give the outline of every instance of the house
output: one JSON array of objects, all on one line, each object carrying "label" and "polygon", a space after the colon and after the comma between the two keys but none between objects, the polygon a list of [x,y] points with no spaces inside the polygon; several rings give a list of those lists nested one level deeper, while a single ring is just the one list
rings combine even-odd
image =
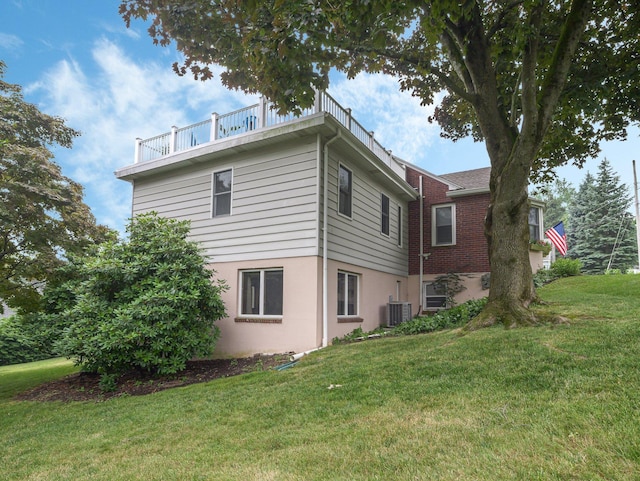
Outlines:
[{"label": "house", "polygon": [[[490,268],[487,242],[484,232],[484,220],[490,200],[489,182],[490,167],[441,175],[437,175],[405,162],[406,181],[422,194],[422,202],[419,198],[409,203],[409,299],[419,299],[420,309],[424,312],[447,308],[447,293],[442,289],[448,274],[455,274],[459,279],[463,288],[454,298],[459,303],[471,299],[485,297],[488,293]],[[530,198],[529,228],[531,240],[541,240],[543,235],[542,228],[543,203]],[[543,253],[538,251],[530,251],[530,262],[534,272],[542,267]]]},{"label": "house", "polygon": [[[468,288],[462,295],[468,297],[487,295],[479,288],[482,276],[489,271],[482,221],[488,202],[487,169],[438,177],[393,156],[341,106],[325,92],[318,93],[315,106],[297,115],[279,116],[266,101],[225,115],[212,114],[209,120],[145,140],[137,139],[134,163],[117,170],[115,175],[133,185],[132,215],[155,210],[162,216],[191,220],[191,238],[200,243],[210,268],[230,286],[223,298],[229,316],[217,323],[222,333],[215,350],[218,356],[237,356],[263,352],[302,352],[324,346],[359,327],[367,331],[429,309],[445,307],[433,282],[439,274],[456,271],[464,275]],[[420,226],[424,235],[420,250]]]},{"label": "house", "polygon": [[365,331],[377,328],[385,319],[388,300],[408,301],[408,203],[416,198],[416,191],[404,180],[404,165],[378,144],[367,131],[327,94],[321,93],[315,106],[298,117],[276,115],[266,102],[226,115],[213,114],[211,120],[143,141],[137,139],[135,163],[116,171],[116,176],[133,184],[133,215],[154,210],[163,216],[191,220],[191,238],[200,243],[212,269],[231,286],[224,296],[228,317],[217,323],[222,332],[215,351],[218,356],[234,356],[265,352],[305,351],[326,345],[335,337],[341,337],[360,326]]}]

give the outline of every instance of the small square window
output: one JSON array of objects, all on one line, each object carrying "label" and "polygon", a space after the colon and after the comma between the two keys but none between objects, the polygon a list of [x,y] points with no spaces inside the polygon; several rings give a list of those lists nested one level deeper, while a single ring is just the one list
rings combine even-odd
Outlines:
[{"label": "small square window", "polygon": [[423,305],[425,310],[432,310],[445,309],[447,306],[447,287],[445,282],[431,282],[424,284],[424,301]]}]

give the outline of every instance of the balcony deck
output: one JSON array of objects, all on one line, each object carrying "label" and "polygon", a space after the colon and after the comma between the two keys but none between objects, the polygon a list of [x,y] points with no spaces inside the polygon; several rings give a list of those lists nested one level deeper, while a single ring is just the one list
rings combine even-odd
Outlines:
[{"label": "balcony deck", "polygon": [[375,139],[373,131],[368,131],[358,122],[352,118],[351,109],[346,109],[341,106],[326,92],[318,92],[314,106],[305,110],[299,115],[278,115],[270,103],[261,98],[259,103],[222,115],[213,112],[211,118],[182,128],[172,127],[171,131],[145,140],[136,139],[135,158],[134,163],[152,161],[200,145],[214,142],[251,131],[268,128],[321,112],[327,112],[346,128],[365,146],[369,149],[381,160],[389,166],[393,165],[391,152],[387,150]]}]

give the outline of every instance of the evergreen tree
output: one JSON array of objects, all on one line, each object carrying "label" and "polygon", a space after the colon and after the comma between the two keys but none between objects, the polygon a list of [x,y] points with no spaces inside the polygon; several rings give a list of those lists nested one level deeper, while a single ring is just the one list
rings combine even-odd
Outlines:
[{"label": "evergreen tree", "polygon": [[545,231],[561,221],[565,223],[565,230],[569,225],[569,211],[576,194],[575,188],[565,179],[558,178],[553,182],[549,182],[541,186],[532,194],[545,202],[544,220],[543,225]]},{"label": "evergreen tree", "polygon": [[631,204],[631,198],[626,185],[622,184],[618,175],[615,175],[609,162],[605,159],[600,163],[597,178],[588,173],[580,187],[570,211],[569,227],[567,231],[570,257],[580,259],[583,264],[583,272],[591,274],[603,274],[608,269],[619,269],[624,271],[633,266],[636,259],[636,244],[633,218],[627,210]]}]

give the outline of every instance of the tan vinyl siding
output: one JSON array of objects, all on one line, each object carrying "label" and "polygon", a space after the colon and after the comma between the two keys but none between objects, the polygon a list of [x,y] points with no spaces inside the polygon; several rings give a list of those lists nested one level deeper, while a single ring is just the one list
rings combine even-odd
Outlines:
[{"label": "tan vinyl siding", "polygon": [[[154,210],[167,217],[191,220],[191,238],[201,243],[206,255],[217,262],[313,255],[317,255],[317,207],[316,146],[315,137],[310,136],[298,141],[249,153],[237,154],[210,164],[205,163],[160,176],[136,181],[133,198],[134,214]],[[212,172],[233,168],[231,215],[211,218],[211,192]]]},{"label": "tan vinyl siding", "polygon": [[[400,200],[395,194],[387,190],[371,175],[348,160],[332,157],[329,168],[329,223],[330,241],[328,246],[329,258],[397,275],[407,275],[407,235],[403,232],[403,246],[397,247],[397,233],[398,225],[397,210]],[[348,218],[337,213],[338,194],[337,177],[339,159],[353,173],[352,182],[352,217]],[[390,198],[390,236],[381,233],[381,192]],[[403,203],[403,230],[407,224],[407,209]]]}]

